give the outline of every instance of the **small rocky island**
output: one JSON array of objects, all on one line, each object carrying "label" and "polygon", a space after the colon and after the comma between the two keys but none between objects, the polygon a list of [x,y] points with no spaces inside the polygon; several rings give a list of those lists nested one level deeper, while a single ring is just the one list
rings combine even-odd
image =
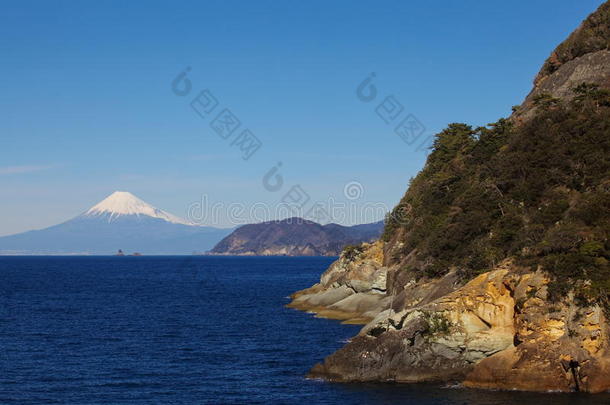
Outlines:
[{"label": "small rocky island", "polygon": [[426,165],[413,181],[401,201],[388,217],[381,240],[345,249],[316,285],[293,294],[290,307],[365,326],[348,344],[312,368],[309,375],[333,381],[456,382],[468,387],[536,391],[580,391],[594,393],[610,390],[610,247],[608,239],[610,228],[610,5],[607,1],[553,51],[534,81],[534,88],[511,117],[481,128],[455,123],[437,135]]}]

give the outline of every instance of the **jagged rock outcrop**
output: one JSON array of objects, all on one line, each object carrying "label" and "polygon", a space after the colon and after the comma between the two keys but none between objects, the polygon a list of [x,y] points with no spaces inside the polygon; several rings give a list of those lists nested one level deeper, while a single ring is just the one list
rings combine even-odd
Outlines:
[{"label": "jagged rock outcrop", "polygon": [[292,295],[292,302],[287,306],[297,309],[316,313],[318,316],[342,320],[348,323],[361,324],[369,322],[383,310],[389,306],[389,298],[386,294],[386,281],[387,269],[382,266],[383,260],[382,241],[371,244],[365,243],[359,247],[353,247],[342,252],[340,257],[321,277],[320,283]]},{"label": "jagged rock outcrop", "polygon": [[585,83],[593,83],[605,88],[610,88],[610,50],[601,50],[594,53],[586,54],[563,64],[554,72],[546,76],[539,76],[535,83],[535,87],[526,98],[522,105],[519,107],[513,117],[518,122],[524,122],[531,118],[534,114],[536,98],[542,95],[548,95],[560,99],[564,102],[571,100],[575,95],[573,90],[578,84]]},{"label": "jagged rock outcrop", "polygon": [[572,34],[555,49],[547,59],[534,80],[534,87],[512,117],[518,122],[528,121],[533,115],[535,97],[545,94],[558,98],[565,102],[574,97],[573,89],[580,83],[591,83],[596,84],[603,88],[610,88],[610,3],[606,2],[600,6],[598,10],[590,15]]}]

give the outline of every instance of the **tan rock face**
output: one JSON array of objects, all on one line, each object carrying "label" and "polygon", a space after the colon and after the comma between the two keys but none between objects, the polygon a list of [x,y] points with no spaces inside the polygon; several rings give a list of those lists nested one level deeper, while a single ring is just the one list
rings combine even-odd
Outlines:
[{"label": "tan rock face", "polygon": [[512,344],[505,349],[480,361],[466,377],[464,383],[469,387],[515,389],[542,391],[575,391],[600,392],[610,388],[610,382],[605,373],[609,359],[607,353],[608,341],[607,326],[602,310],[598,307],[581,308],[573,303],[573,297],[569,297],[562,303],[548,303],[546,288],[548,280],[541,272],[515,276],[508,273],[504,277],[506,286],[515,285],[512,295],[515,304],[512,322],[514,337]]},{"label": "tan rock face", "polygon": [[335,262],[328,269],[321,277],[320,283],[292,295],[292,301],[288,307],[316,313],[317,316],[342,320],[347,323],[365,324],[389,306],[390,298],[386,295],[387,269],[382,267],[383,259],[383,242],[376,242],[372,244],[364,243],[357,250],[350,253],[343,252],[342,256]]},{"label": "tan rock face", "polygon": [[[548,303],[546,289],[547,279],[543,273],[520,274],[508,260],[493,271],[482,274],[463,286],[449,282],[454,279],[449,274],[446,280],[416,281],[407,284],[397,295],[408,295],[397,306],[395,297],[377,293],[378,300],[371,300],[371,290],[356,293],[344,276],[354,277],[371,287],[376,274],[382,267],[366,270],[372,253],[378,248],[369,246],[370,252],[352,261],[340,260],[324,276],[325,281],[295,298],[293,304],[303,299],[310,303],[319,303],[331,295],[333,299],[317,309],[317,313],[347,319],[372,319],[352,341],[312,369],[311,375],[337,381],[391,381],[406,382],[429,381],[449,381],[462,382],[469,387],[510,389],[601,392],[610,388],[608,346],[608,325],[603,313],[599,307],[578,308],[569,298],[563,303]],[[453,290],[432,300],[426,298],[448,289],[453,284]],[[351,318],[338,316],[345,308],[349,308]]]}]

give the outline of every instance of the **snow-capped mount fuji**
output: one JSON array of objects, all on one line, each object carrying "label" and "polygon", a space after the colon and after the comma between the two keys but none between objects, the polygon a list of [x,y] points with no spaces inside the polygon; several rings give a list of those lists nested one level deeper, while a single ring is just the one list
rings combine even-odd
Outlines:
[{"label": "snow-capped mount fuji", "polygon": [[159,254],[191,254],[195,252],[205,252],[234,230],[199,226],[153,206],[126,191],[117,191],[112,194],[80,215],[63,223],[44,229],[4,237],[0,237],[0,254],[80,254],[103,255],[114,254],[120,249],[126,253]]},{"label": "snow-capped mount fuji", "polygon": [[102,217],[107,218],[108,222],[112,222],[122,216],[130,215],[134,215],[138,217],[141,215],[161,219],[174,224],[193,225],[185,220],[167,212],[159,209],[145,202],[129,192],[123,191],[116,191],[108,197],[85,212],[82,216],[95,217]]}]

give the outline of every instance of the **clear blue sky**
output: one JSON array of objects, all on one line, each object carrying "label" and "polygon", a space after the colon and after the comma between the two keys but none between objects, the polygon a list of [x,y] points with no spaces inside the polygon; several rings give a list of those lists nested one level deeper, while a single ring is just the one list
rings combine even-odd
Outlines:
[{"label": "clear blue sky", "polygon": [[[185,217],[188,205],[206,195],[210,201],[275,204],[292,184],[300,184],[314,200],[341,199],[345,183],[357,180],[365,189],[360,201],[380,201],[392,207],[404,193],[409,179],[422,167],[426,154],[403,142],[375,113],[375,105],[391,94],[424,124],[428,136],[457,121],[481,126],[509,114],[511,106],[520,103],[531,87],[532,79],[551,50],[603,1],[599,0],[467,1],[219,1],[183,2],[56,1],[3,1],[0,16],[0,117],[0,235],[49,226],[73,217],[116,190],[126,190],[163,209]],[[239,151],[221,138],[188,106],[192,95],[208,87],[224,107],[230,108],[264,145],[248,162],[241,159]],[[279,160],[283,163],[284,190],[273,193],[262,187],[261,178]],[[367,104],[356,98],[355,88],[371,72],[376,72],[377,100]],[[188,65],[194,93],[180,98],[171,92],[171,81]]]}]

